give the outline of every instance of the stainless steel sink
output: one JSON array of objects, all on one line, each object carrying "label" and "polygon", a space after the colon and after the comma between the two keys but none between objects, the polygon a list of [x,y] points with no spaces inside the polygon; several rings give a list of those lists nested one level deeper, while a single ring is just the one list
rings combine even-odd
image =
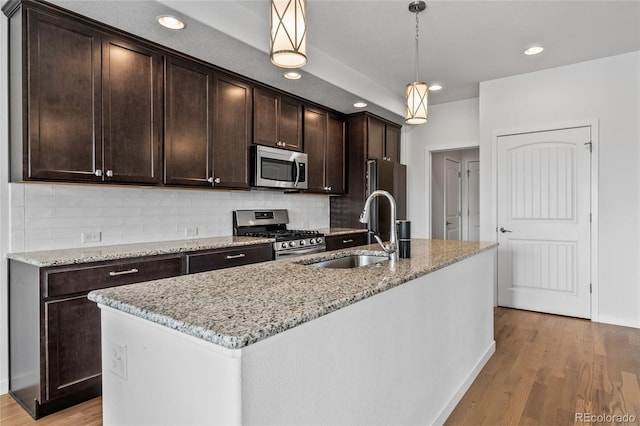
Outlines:
[{"label": "stainless steel sink", "polygon": [[366,255],[351,255],[343,257],[309,264],[309,266],[324,268],[334,268],[343,269],[360,267],[376,263],[386,262],[390,259],[386,256]]}]

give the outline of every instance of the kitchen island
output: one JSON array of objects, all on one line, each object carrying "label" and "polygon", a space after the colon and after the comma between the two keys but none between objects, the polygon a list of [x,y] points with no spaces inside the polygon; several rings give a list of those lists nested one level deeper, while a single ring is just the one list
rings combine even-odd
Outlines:
[{"label": "kitchen island", "polygon": [[376,245],[353,248],[292,259],[177,277],[92,292],[88,297],[100,305],[102,318],[103,400],[104,424],[430,424],[444,421],[494,350],[492,309],[495,256],[494,243],[426,240],[412,240],[412,258],[349,269],[315,268],[308,263],[354,254],[380,254]]}]

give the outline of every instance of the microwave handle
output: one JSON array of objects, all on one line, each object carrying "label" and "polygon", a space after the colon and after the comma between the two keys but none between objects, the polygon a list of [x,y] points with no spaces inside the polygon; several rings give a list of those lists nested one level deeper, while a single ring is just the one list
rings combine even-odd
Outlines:
[{"label": "microwave handle", "polygon": [[296,175],[294,185],[295,186],[297,187],[299,183],[300,173],[300,165],[295,159],[293,160],[296,170]]}]

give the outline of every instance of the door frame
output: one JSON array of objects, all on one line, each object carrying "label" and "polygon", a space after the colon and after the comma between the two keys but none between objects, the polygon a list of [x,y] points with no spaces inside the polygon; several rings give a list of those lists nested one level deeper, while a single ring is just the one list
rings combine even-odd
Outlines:
[{"label": "door frame", "polygon": [[[498,138],[512,135],[541,132],[580,127],[591,127],[591,147],[592,151],[590,168],[591,174],[590,194],[591,198],[591,220],[590,231],[591,243],[590,252],[591,298],[591,321],[599,323],[599,283],[598,268],[599,250],[598,232],[599,226],[598,202],[599,172],[598,168],[599,160],[599,119],[586,119],[547,123],[494,130],[492,133],[491,158],[492,163],[491,172],[492,185],[491,189],[493,202],[491,216],[491,227],[494,237],[493,241],[497,241],[498,223],[498,164],[497,160],[498,154]],[[498,280],[496,275],[494,290],[494,305],[497,306]],[[497,272],[497,264],[498,260],[496,255],[496,262],[495,267]]]},{"label": "door frame", "polygon": [[459,150],[472,149],[480,149],[480,145],[479,142],[458,142],[445,145],[441,145],[429,146],[425,148],[425,174],[424,179],[426,191],[425,204],[425,212],[428,212],[428,231],[427,238],[432,238],[432,187],[431,189],[432,181],[431,177],[432,171],[432,154],[438,152]]},{"label": "door frame", "polygon": [[[463,202],[466,198],[466,203],[463,203],[462,207],[465,226],[462,228],[465,230],[464,239],[466,240],[470,240],[470,223],[469,216],[470,218],[469,205],[469,180],[469,174],[465,179],[464,174],[468,172],[471,163],[477,162],[480,168],[480,159],[477,160],[465,160],[463,168],[463,192],[465,190],[466,196],[463,200]],[[479,200],[479,185],[478,187],[478,202]],[[479,174],[478,179],[479,181]]]}]

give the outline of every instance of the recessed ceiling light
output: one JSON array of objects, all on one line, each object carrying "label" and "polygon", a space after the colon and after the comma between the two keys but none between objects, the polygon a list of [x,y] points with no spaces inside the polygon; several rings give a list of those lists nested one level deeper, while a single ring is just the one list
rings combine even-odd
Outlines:
[{"label": "recessed ceiling light", "polygon": [[167,28],[175,30],[179,30],[185,28],[185,23],[179,19],[173,16],[167,15],[157,16],[157,20],[159,24]]},{"label": "recessed ceiling light", "polygon": [[540,54],[544,49],[543,47],[539,46],[532,46],[524,51],[524,54],[529,56],[534,55]]},{"label": "recessed ceiling light", "polygon": [[303,76],[299,73],[294,71],[290,71],[285,73],[284,72],[284,77],[291,80],[296,80],[301,78]]},{"label": "recessed ceiling light", "polygon": [[443,87],[441,85],[437,84],[432,84],[434,85],[429,86],[429,91],[438,91],[442,89]]},{"label": "recessed ceiling light", "polygon": [[357,108],[362,108],[367,107],[368,104],[364,102],[360,101],[353,104],[353,106]]}]

